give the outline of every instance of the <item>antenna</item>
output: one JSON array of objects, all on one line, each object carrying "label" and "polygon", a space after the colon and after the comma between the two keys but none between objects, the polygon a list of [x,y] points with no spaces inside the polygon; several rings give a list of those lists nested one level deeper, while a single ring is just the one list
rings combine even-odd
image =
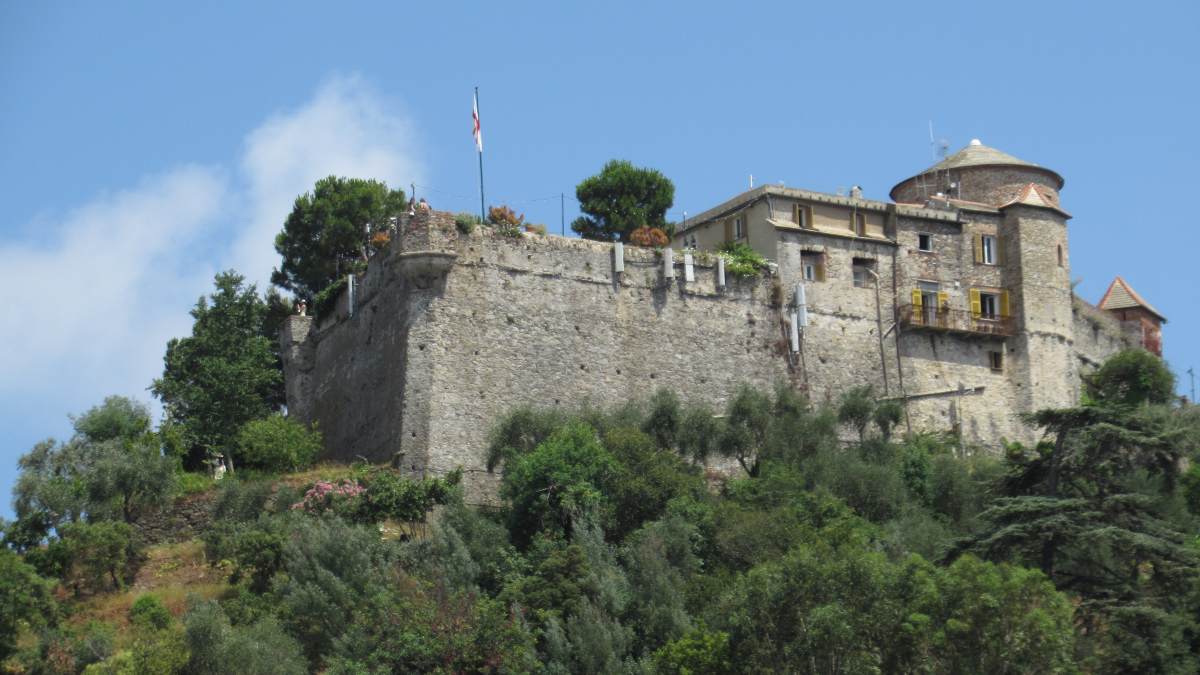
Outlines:
[{"label": "antenna", "polygon": [[749,186],[752,190],[754,187],[754,179],[753,174],[749,174]]},{"label": "antenna", "polygon": [[936,138],[934,134],[933,121],[929,120],[929,140],[934,161],[944,159],[948,155],[948,151],[950,144],[949,140],[945,138]]},{"label": "antenna", "polygon": [[1190,388],[1191,402],[1194,406],[1196,402],[1195,386],[1194,375],[1194,368],[1190,368],[1186,372],[1189,376],[1190,384]]}]

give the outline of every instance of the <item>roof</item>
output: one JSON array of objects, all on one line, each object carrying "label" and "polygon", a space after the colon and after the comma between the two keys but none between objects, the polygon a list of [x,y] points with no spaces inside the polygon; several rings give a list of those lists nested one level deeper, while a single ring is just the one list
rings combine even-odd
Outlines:
[{"label": "roof", "polygon": [[768,184],[741,193],[721,204],[689,218],[676,231],[677,236],[695,227],[739,211],[766,196],[778,196],[858,208],[864,210],[885,212],[890,207],[888,202],[851,197]]},{"label": "roof", "polygon": [[1106,310],[1114,310],[1134,308],[1141,308],[1146,310],[1163,321],[1168,321],[1162,314],[1140,296],[1121,276],[1117,276],[1110,285],[1105,294],[1098,304],[1099,308]]},{"label": "roof", "polygon": [[972,167],[993,166],[1016,166],[1036,169],[1052,175],[1058,182],[1058,189],[1062,188],[1065,182],[1061,175],[1054,171],[1030,162],[1023,160],[991,147],[984,145],[977,139],[973,139],[967,146],[936,164],[899,183],[902,184],[914,177],[935,172]]},{"label": "roof", "polygon": [[1056,195],[1044,186],[1033,183],[1027,183],[1015,199],[1003,204],[1000,208],[1016,205],[1023,205],[1051,209],[1071,218],[1069,213],[1062,209]]}]

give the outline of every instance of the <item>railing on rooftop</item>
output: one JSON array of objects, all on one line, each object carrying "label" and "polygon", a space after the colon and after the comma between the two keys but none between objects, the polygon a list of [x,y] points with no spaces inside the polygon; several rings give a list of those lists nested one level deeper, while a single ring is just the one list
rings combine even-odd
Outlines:
[{"label": "railing on rooftop", "polygon": [[900,307],[900,324],[903,328],[942,331],[985,335],[1012,336],[1016,330],[1011,317],[997,316],[993,317],[977,316],[970,311],[917,305],[905,305]]}]

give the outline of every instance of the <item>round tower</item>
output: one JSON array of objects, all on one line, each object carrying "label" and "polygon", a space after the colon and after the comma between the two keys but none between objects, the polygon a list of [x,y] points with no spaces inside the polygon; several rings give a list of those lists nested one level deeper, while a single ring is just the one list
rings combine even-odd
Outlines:
[{"label": "round tower", "polygon": [[1058,207],[1058,191],[1064,186],[1064,179],[1058,173],[984,145],[977,139],[972,139],[968,146],[916,175],[902,181],[891,190],[890,195],[895,202],[922,204],[930,198],[940,195],[948,198],[981,203],[997,207],[1016,201],[1030,183],[1038,185],[1043,196],[1054,207]]}]

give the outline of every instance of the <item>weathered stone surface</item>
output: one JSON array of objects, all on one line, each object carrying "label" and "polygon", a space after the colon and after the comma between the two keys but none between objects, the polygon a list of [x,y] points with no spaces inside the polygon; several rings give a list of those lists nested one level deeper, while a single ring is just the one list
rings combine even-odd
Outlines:
[{"label": "weathered stone surface", "polygon": [[[1066,214],[1056,208],[1001,204],[1006,189],[1044,170],[997,168],[975,182],[998,206],[874,209],[870,226],[882,232],[865,237],[768,223],[768,217],[793,213],[786,193],[745,209],[755,249],[772,251],[777,272],[718,288],[712,254],[695,255],[695,281],[687,282],[681,270],[670,280],[655,251],[626,246],[623,273],[615,272],[613,245],[551,236],[503,236],[487,227],[463,236],[448,213],[424,212],[401,224],[391,251],[376,256],[356,284],[354,308],[344,293],[335,313],[315,328],[307,318],[294,316],[281,334],[290,414],[320,424],[330,457],[395,462],[413,474],[443,473],[461,466],[472,501],[494,499],[498,477],[485,469],[486,438],[493,424],[518,405],[611,405],[649,396],[658,386],[672,388],[684,399],[722,407],[742,382],[766,388],[782,382],[805,391],[815,402],[833,401],[850,387],[870,383],[878,396],[904,401],[907,426],[915,431],[958,430],[966,447],[998,447],[1001,439],[1033,441],[1033,432],[1019,419],[1022,412],[1077,402],[1080,370],[1133,343],[1117,323],[1074,298],[1070,285]],[[904,325],[900,319],[915,290],[935,282],[948,311],[970,315],[970,289],[1007,294],[1012,319],[987,330],[956,332]],[[809,320],[798,354],[790,354],[785,327],[805,252],[824,255],[824,280],[805,282]],[[977,262],[973,243],[980,234],[997,237],[997,264]],[[854,284],[855,263],[868,265],[879,277]],[[932,236],[932,252],[918,251],[918,235]],[[1002,368],[993,368],[988,352],[1003,354]]]}]

